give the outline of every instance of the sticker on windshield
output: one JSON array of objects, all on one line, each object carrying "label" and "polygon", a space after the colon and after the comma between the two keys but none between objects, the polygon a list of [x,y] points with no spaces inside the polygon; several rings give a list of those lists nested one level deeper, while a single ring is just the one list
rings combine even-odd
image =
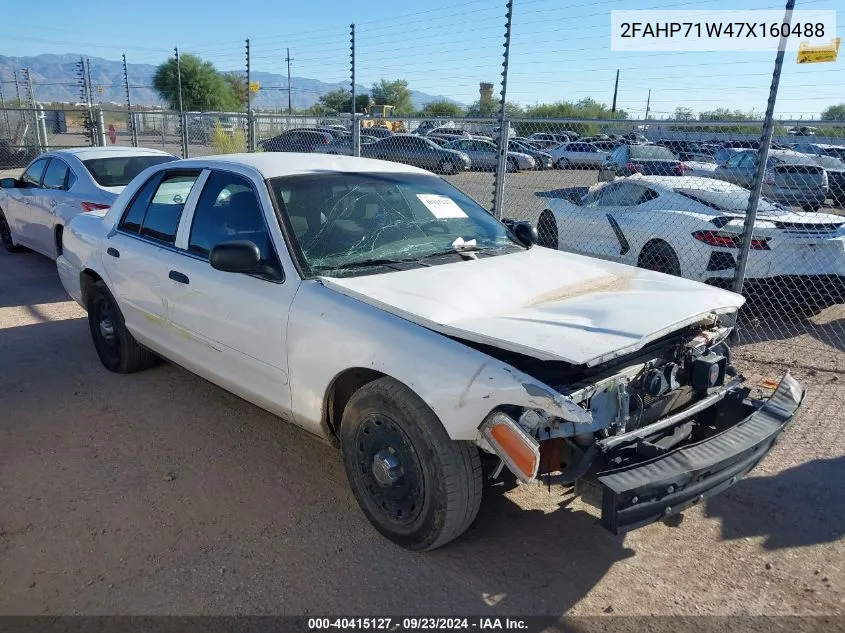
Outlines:
[{"label": "sticker on windshield", "polygon": [[437,219],[462,218],[466,218],[467,214],[451,199],[443,195],[431,194],[416,194],[418,198]]}]

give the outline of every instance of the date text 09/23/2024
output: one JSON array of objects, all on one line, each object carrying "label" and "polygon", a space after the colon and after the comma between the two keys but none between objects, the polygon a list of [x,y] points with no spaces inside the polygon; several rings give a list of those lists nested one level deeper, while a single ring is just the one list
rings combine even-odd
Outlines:
[{"label": "date text 09/23/2024", "polygon": [[517,630],[526,631],[530,628],[528,622],[523,618],[499,617],[354,617],[347,618],[339,617],[308,618],[307,626],[309,631],[332,630],[361,631],[397,631],[401,632],[423,630],[433,631],[452,630],[481,630],[494,631]]}]

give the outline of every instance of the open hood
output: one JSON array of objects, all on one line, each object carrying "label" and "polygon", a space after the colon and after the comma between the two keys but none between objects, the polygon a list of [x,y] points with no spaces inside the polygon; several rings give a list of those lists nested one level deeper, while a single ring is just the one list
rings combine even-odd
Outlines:
[{"label": "open hood", "polygon": [[556,360],[578,365],[594,365],[639,349],[651,341],[702,319],[709,313],[734,312],[745,302],[740,295],[696,282],[610,262],[539,247],[517,253],[396,272],[348,278],[321,277],[322,283],[327,287],[446,335],[501,348],[544,360]]}]

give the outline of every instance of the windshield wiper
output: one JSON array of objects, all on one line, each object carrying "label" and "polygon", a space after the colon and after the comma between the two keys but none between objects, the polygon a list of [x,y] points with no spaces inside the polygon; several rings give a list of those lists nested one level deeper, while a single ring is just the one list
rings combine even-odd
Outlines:
[{"label": "windshield wiper", "polygon": [[326,271],[383,266],[392,268],[396,270],[403,270],[405,269],[396,265],[411,263],[418,264],[422,266],[431,266],[417,259],[411,258],[406,259],[392,258],[371,258],[357,261],[341,263],[333,265],[317,266],[311,266],[312,270],[319,271]]}]

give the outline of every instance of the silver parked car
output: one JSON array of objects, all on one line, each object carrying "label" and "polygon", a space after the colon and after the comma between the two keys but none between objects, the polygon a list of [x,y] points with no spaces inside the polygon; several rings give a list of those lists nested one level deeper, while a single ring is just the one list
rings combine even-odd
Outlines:
[{"label": "silver parked car", "polygon": [[837,145],[806,143],[798,143],[793,146],[794,151],[802,153],[833,157],[841,160],[845,160],[845,145]]},{"label": "silver parked car", "polygon": [[361,146],[361,156],[402,163],[446,174],[469,170],[471,166],[471,160],[466,154],[449,148],[439,146],[428,138],[410,134],[394,134],[376,142]]},{"label": "silver parked car", "polygon": [[600,167],[609,156],[609,152],[603,151],[591,143],[579,142],[573,142],[571,143],[566,143],[555,148],[547,150],[552,157],[554,167],[558,169],[564,169],[576,167],[583,167],[596,168]]},{"label": "silver parked car", "polygon": [[63,229],[70,219],[81,213],[108,209],[128,183],[144,170],[152,166],[178,160],[175,156],[156,149],[112,147],[64,148],[41,154],[24,171],[20,178],[3,178],[0,182],[0,240],[8,252],[24,246],[53,259],[62,253]]},{"label": "silver parked car", "polygon": [[[765,196],[785,204],[802,207],[806,211],[816,211],[825,201],[829,188],[828,177],[824,168],[817,163],[814,156],[787,150],[771,150],[768,156],[762,191]],[[758,161],[758,151],[749,149],[737,153],[715,169],[714,177],[748,188],[751,187]]]},{"label": "silver parked car", "polygon": [[[447,144],[443,147],[459,151],[469,156],[474,170],[493,171],[497,169],[498,161],[498,152],[497,147],[493,142],[479,139],[458,139]],[[507,171],[531,170],[535,169],[536,164],[534,159],[527,153],[507,151]]]}]

